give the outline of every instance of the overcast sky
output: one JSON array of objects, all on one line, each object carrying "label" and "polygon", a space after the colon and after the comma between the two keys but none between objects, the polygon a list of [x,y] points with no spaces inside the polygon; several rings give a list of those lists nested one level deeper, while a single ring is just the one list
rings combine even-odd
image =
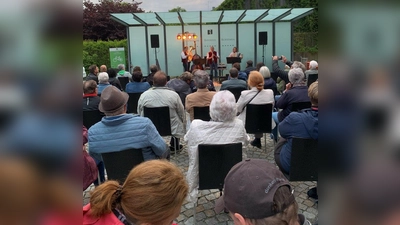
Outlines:
[{"label": "overcast sky", "polygon": [[[187,10],[188,11],[206,11],[218,6],[224,1],[222,0],[139,0],[134,2],[142,2],[142,4],[140,4],[140,8],[147,12],[149,11],[158,12],[167,12],[171,9],[176,7],[179,6]],[[133,2],[130,0],[123,0],[126,2]],[[98,2],[98,0],[90,0],[93,2]]]}]

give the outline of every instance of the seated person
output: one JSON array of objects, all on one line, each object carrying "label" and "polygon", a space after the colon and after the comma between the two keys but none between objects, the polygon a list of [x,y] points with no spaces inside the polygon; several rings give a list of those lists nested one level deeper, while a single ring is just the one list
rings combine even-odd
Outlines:
[{"label": "seated person", "polygon": [[[277,74],[281,79],[285,81],[285,83],[289,83],[288,71],[284,70],[281,69],[278,64],[278,60],[279,60],[278,56],[273,56],[272,58],[273,62],[272,66],[273,70],[273,72]],[[305,70],[306,72],[306,67],[301,62],[297,61],[292,62],[288,60],[287,59],[286,57],[282,55],[282,62],[284,63],[292,69],[295,68],[301,68],[304,74]]]},{"label": "seated person", "polygon": [[150,68],[150,72],[151,72],[147,77],[142,80],[145,82],[147,82],[151,85],[149,86],[153,86],[153,79],[154,75],[158,70],[158,69],[157,65],[151,65]]},{"label": "seated person", "polygon": [[156,224],[168,224],[177,225],[171,222],[178,217],[180,213],[182,205],[188,193],[188,186],[180,169],[173,164],[163,160],[152,160],[140,164],[132,169],[123,184],[121,185],[116,181],[108,181],[97,187],[90,196],[90,203],[83,207],[83,225],[100,225],[107,224],[111,225]]},{"label": "seated person", "polygon": [[150,88],[150,84],[147,82],[142,82],[142,78],[143,78],[142,72],[138,71],[134,71],[132,75],[132,82],[129,82],[126,86],[126,87],[125,91],[128,93],[142,93],[146,91]]},{"label": "seated person", "polygon": [[[246,108],[247,104],[270,104],[274,105],[274,100],[273,91],[269,89],[264,89],[264,78],[260,73],[256,71],[252,71],[249,76],[248,85],[250,88],[250,90],[242,91],[237,103],[237,111],[240,112],[238,119],[242,120],[244,125],[246,121]],[[256,147],[261,148],[261,137],[264,135],[261,133],[255,134],[255,139],[251,143],[251,145]],[[272,127],[274,127],[273,119],[271,122]]]},{"label": "seated person", "polygon": [[[189,184],[189,202],[190,200],[193,204],[197,199],[199,179],[198,172],[198,144],[225,144],[241,142],[244,148],[247,146],[249,138],[242,122],[236,118],[236,106],[235,99],[232,93],[228,91],[219,91],[214,96],[210,105],[210,113],[211,121],[193,120],[189,129],[184,138],[184,139],[188,144],[189,166],[187,174],[187,180]],[[219,134],[224,133],[224,139]]]},{"label": "seated person", "polygon": [[118,78],[117,80],[117,70],[113,68],[109,68],[107,71],[107,72],[109,76],[109,83],[114,86],[118,88],[118,89],[122,91],[123,89],[121,84],[119,80]]},{"label": "seated person", "polygon": [[107,115],[99,122],[90,127],[88,131],[89,145],[89,153],[96,161],[98,165],[102,160],[101,153],[116,152],[134,148],[137,149],[142,149],[143,155],[145,161],[153,159],[164,158],[169,157],[169,152],[163,139],[159,134],[151,120],[147,118],[132,114],[126,114],[127,102],[129,97],[127,93],[122,92],[113,86],[109,86],[103,92],[99,106],[99,110]]},{"label": "seated person", "polygon": [[[216,91],[215,87],[212,80],[209,79],[208,86],[207,84],[207,89],[210,91]],[[193,93],[197,91],[197,88],[193,79],[192,80],[190,84],[190,86],[192,93]],[[193,76],[199,69],[196,69],[192,71]]]},{"label": "seated person", "polygon": [[241,71],[241,68],[240,63],[236,62],[238,63],[234,63],[233,66],[235,68],[238,70],[238,79],[243,80],[247,82],[247,78],[248,78],[247,74],[245,72]]},{"label": "seated person", "polygon": [[98,75],[99,84],[98,85],[98,95],[101,95],[102,91],[107,87],[110,86],[109,79],[109,77],[107,73],[105,72],[100,72]]},{"label": "seated person", "polygon": [[259,71],[264,78],[264,89],[270,89],[274,92],[274,96],[279,94],[278,93],[276,82],[271,78],[271,74],[269,68],[265,66],[264,66],[260,68],[260,71]]},{"label": "seated person", "polygon": [[216,92],[214,91],[209,91],[207,87],[207,86],[209,82],[209,75],[206,71],[202,70],[197,70],[194,74],[194,82],[197,88],[197,92],[187,95],[186,98],[185,103],[185,107],[186,111],[190,114],[191,122],[194,118],[193,107],[202,107],[209,106],[213,97],[214,96]]},{"label": "seated person", "polygon": [[225,179],[224,186],[224,193],[216,202],[215,211],[218,213],[224,210],[228,211],[235,225],[288,225],[312,225],[302,214],[297,214],[299,208],[294,196],[291,191],[290,183],[276,167],[276,166],[263,159],[247,159],[237,164],[230,170]]},{"label": "seated person", "polygon": [[100,98],[97,93],[97,86],[96,81],[92,80],[88,80],[83,83],[83,111],[87,111],[98,110],[98,106],[100,102]]},{"label": "seated person", "polygon": [[252,60],[248,60],[246,63],[246,67],[244,71],[247,75],[248,76],[251,71],[255,70],[259,71],[254,67],[253,66],[253,62]]},{"label": "seated person", "polygon": [[222,84],[220,90],[227,90],[231,88],[243,88],[243,90],[247,90],[247,85],[246,81],[242,80],[239,80],[238,77],[239,71],[235,68],[234,67],[230,69],[230,79],[222,82]]},{"label": "seated person", "polygon": [[185,106],[185,102],[186,96],[192,92],[191,89],[190,84],[192,80],[193,75],[189,72],[184,72],[177,78],[171,80],[167,82],[166,86],[178,93],[178,94],[181,99],[183,106]]},{"label": "seated person", "polygon": [[305,138],[309,138],[318,140],[318,80],[308,87],[308,95],[311,100],[312,108],[310,109],[305,109],[300,112],[291,112],[283,121],[279,123],[279,130],[281,138],[276,146],[275,153],[275,160],[279,168],[285,173],[289,174],[291,158],[292,142],[292,137]]},{"label": "seated person", "polygon": [[317,61],[313,60],[311,62],[310,60],[309,66],[309,70],[306,70],[305,72],[305,76],[306,76],[305,78],[307,82],[308,80],[308,76],[311,74],[317,74],[318,76],[318,65]]},{"label": "seated person", "polygon": [[[278,100],[275,106],[279,109],[283,109],[278,112],[273,112],[272,116],[274,120],[277,125],[287,116],[291,113],[292,103],[299,102],[309,102],[310,99],[307,93],[308,88],[305,83],[304,78],[304,74],[301,68],[294,68],[289,71],[289,79],[291,83],[286,84],[286,89],[282,95]],[[277,127],[276,125],[272,132],[274,137],[274,140],[277,141]]]},{"label": "seated person", "polygon": [[127,71],[125,71],[125,66],[124,64],[120,64],[117,66],[117,70],[120,72],[118,72],[118,76],[128,77],[131,82],[132,79],[132,75]]}]

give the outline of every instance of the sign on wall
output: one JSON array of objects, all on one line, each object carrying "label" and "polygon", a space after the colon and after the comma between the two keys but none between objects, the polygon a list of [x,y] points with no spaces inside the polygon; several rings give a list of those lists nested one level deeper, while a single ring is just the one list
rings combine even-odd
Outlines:
[{"label": "sign on wall", "polygon": [[124,47],[121,47],[117,48],[111,48],[109,49],[110,53],[110,60],[111,68],[117,68],[119,64],[124,64],[126,69],[126,66],[125,51]]}]

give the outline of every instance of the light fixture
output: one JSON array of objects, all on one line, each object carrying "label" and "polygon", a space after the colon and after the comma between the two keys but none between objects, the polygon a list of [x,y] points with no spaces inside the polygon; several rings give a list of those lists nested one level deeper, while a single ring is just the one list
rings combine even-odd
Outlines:
[{"label": "light fixture", "polygon": [[184,32],[186,33],[178,33],[176,37],[177,40],[195,40],[199,37],[194,33]]},{"label": "light fixture", "polygon": [[177,36],[177,40],[181,40],[182,38],[182,37],[179,33]]},{"label": "light fixture", "polygon": [[186,39],[186,35],[182,35],[184,36],[181,38],[185,40]]},{"label": "light fixture", "polygon": [[197,39],[197,35],[195,33],[193,36],[194,39]]}]

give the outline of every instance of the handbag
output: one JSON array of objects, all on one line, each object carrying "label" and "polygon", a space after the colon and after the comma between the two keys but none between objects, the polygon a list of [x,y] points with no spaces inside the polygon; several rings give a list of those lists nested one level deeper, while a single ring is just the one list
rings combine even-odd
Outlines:
[{"label": "handbag", "polygon": [[247,103],[246,105],[245,103],[245,105],[241,111],[241,112],[237,112],[237,115],[235,116],[239,116],[241,113],[242,112],[244,111],[244,110],[251,101],[262,91],[258,91]]}]

